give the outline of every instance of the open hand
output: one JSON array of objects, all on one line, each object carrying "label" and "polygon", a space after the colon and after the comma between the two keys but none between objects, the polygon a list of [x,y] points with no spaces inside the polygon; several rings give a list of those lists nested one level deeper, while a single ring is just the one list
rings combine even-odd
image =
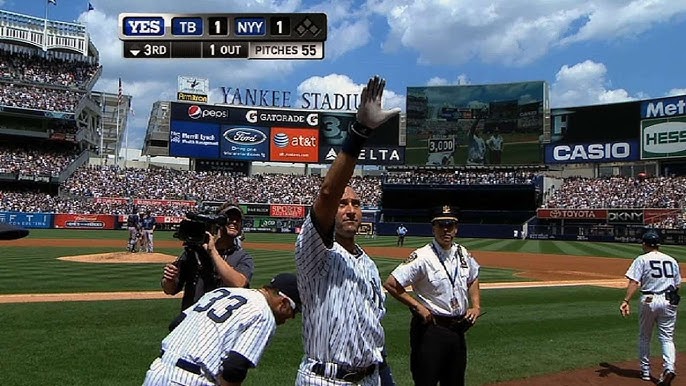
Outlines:
[{"label": "open hand", "polygon": [[400,108],[396,108],[389,110],[383,110],[381,106],[382,95],[385,87],[386,81],[378,76],[374,76],[363,89],[361,93],[361,100],[356,117],[359,123],[371,129],[376,128],[394,116],[400,113]]}]

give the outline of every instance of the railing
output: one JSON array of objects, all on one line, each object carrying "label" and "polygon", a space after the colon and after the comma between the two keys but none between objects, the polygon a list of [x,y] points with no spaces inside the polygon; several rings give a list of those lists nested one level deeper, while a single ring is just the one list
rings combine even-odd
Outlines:
[{"label": "railing", "polygon": [[71,23],[47,20],[41,18],[0,10],[0,39],[10,40],[29,44],[44,49],[64,49],[78,52],[85,56],[88,55],[89,39],[85,25],[77,23]]},{"label": "railing", "polygon": [[88,150],[84,150],[66,169],[61,172],[58,178],[58,182],[61,184],[72,174],[80,167],[89,161],[90,156],[90,152]]}]

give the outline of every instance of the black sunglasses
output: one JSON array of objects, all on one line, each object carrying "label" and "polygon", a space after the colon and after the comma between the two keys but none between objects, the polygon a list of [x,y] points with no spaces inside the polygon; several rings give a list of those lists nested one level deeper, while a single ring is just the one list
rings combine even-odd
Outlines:
[{"label": "black sunglasses", "polygon": [[442,228],[448,228],[453,227],[457,225],[457,222],[453,220],[436,220],[438,221],[434,221],[434,225],[437,225]]}]

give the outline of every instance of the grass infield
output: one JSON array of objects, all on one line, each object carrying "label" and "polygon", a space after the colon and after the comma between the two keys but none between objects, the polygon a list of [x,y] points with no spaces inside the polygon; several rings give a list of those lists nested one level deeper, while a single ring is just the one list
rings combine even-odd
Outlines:
[{"label": "grass infield", "polygon": [[[161,339],[166,335],[168,322],[179,310],[179,299],[125,301],[0,304],[0,373],[6,385],[32,385],[45,383],[67,385],[140,385],[149,365],[158,353]],[[588,287],[483,290],[483,305],[488,312],[468,334],[469,357],[468,385],[477,385],[617,361],[632,360],[636,357],[637,319],[636,313],[625,320],[618,315],[617,306],[625,290]],[[161,264],[91,264],[59,261],[54,258],[62,256],[114,251],[106,248],[13,247],[8,243],[1,247],[0,293],[25,293],[159,290]],[[258,368],[250,371],[245,385],[293,385],[296,369],[302,354],[300,317],[280,327]],[[469,250],[478,250],[568,254],[627,258],[627,263],[641,251],[638,245],[550,241],[459,239]],[[409,312],[393,299],[388,299],[385,324],[391,365],[399,386],[412,385],[409,371]],[[278,251],[250,250],[257,262],[254,286],[261,285],[277,272],[294,270],[293,255]],[[126,231],[90,231],[32,230],[29,238],[60,238],[121,239],[123,251]],[[482,282],[517,281],[510,270],[483,269]],[[248,234],[248,242],[293,243],[295,235]],[[378,256],[376,260],[383,279],[400,261]],[[361,245],[395,246],[395,237],[380,237],[374,240],[359,238]],[[665,246],[663,250],[684,262],[685,247]],[[418,247],[430,239],[408,237],[405,246]],[[686,346],[677,327],[677,351],[686,351]],[[172,240],[171,232],[156,232],[156,240]],[[181,249],[167,248],[157,251],[177,256]],[[659,353],[659,345],[653,343],[653,353]],[[681,315],[676,326],[686,322]]]}]

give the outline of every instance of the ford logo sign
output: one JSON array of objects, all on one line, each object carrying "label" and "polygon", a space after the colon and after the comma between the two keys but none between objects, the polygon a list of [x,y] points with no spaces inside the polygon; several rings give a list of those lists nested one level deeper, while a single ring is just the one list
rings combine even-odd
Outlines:
[{"label": "ford logo sign", "polygon": [[256,129],[243,127],[228,129],[224,134],[224,138],[228,141],[235,144],[240,145],[255,145],[259,144],[263,142],[267,139],[265,134],[260,131]]}]

